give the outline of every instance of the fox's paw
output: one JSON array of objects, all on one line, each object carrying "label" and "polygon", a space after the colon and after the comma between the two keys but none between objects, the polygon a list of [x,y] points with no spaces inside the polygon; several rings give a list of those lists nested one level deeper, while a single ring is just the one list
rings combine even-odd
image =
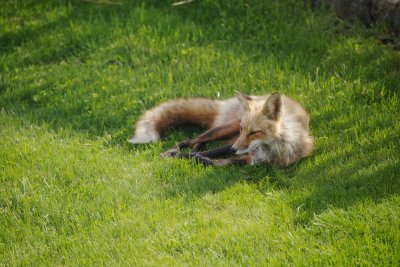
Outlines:
[{"label": "fox's paw", "polygon": [[181,142],[176,145],[176,147],[179,147],[177,148],[182,149],[187,148],[191,146],[191,144],[190,140],[185,140]]},{"label": "fox's paw", "polygon": [[196,154],[192,157],[196,160],[196,162],[200,163],[205,166],[215,166],[214,162],[209,158],[202,156],[198,154]]},{"label": "fox's paw", "polygon": [[160,157],[163,158],[177,157],[179,156],[179,152],[177,148],[172,148],[160,154]]}]

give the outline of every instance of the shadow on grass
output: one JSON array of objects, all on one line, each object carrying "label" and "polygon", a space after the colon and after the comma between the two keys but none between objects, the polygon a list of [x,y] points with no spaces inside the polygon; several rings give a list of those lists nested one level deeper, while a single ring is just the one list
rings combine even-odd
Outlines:
[{"label": "shadow on grass", "polygon": [[[0,36],[0,43],[3,55],[11,54],[16,54],[19,59],[13,62],[13,68],[23,68],[27,66],[36,66],[52,64],[57,64],[63,61],[71,59],[78,60],[83,63],[86,59],[89,53],[85,44],[90,40],[96,39],[96,33],[80,35],[81,34],[74,35],[65,33],[64,30],[72,23],[77,20],[71,13],[66,16],[60,16],[55,20],[35,26],[27,27],[17,31],[8,32]],[[32,47],[32,52],[22,54],[18,51],[22,47]],[[57,46],[49,46],[45,43],[51,38],[56,38]],[[0,65],[0,70],[5,71],[9,66]]]},{"label": "shadow on grass", "polygon": [[[113,31],[129,22],[131,14],[139,10],[144,10],[147,15],[157,11],[157,16],[147,21],[149,27],[160,27],[156,18],[162,14],[174,17],[177,23],[175,28],[193,21],[203,34],[201,39],[188,41],[194,46],[211,44],[222,52],[230,50],[237,54],[246,54],[249,59],[255,62],[270,57],[275,57],[280,67],[301,74],[309,79],[315,79],[316,68],[323,68],[327,76],[335,73],[342,76],[348,82],[359,79],[361,85],[353,92],[355,100],[369,103],[378,100],[397,89],[396,79],[379,79],[383,74],[396,77],[400,69],[400,58],[383,57],[383,52],[362,43],[355,37],[344,38],[340,43],[329,43],[336,40],[328,37],[333,31],[328,27],[336,27],[329,20],[329,16],[321,16],[323,23],[319,23],[314,14],[295,1],[269,3],[262,1],[257,1],[251,4],[245,4],[240,1],[229,3],[214,1],[196,1],[191,4],[172,8],[168,2],[145,1],[141,3],[124,3],[120,6],[96,4],[70,1],[71,7],[65,16],[61,16],[55,21],[35,27],[30,27],[14,32],[6,33],[0,37],[0,43],[4,48],[3,55],[12,55],[19,47],[29,43],[34,47],[41,47],[39,51],[16,61],[15,66],[19,67],[79,60],[82,64],[96,50],[106,47],[115,40],[103,36],[113,36]],[[104,102],[99,102],[101,98],[85,99],[79,96],[51,105],[62,91],[49,94],[37,101],[42,93],[50,92],[54,84],[46,84],[42,86],[24,88],[23,93],[9,96],[3,96],[2,107],[18,112],[18,105],[22,103],[28,106],[21,113],[29,113],[29,109],[35,109],[34,121],[50,123],[56,127],[64,127],[86,132],[92,135],[101,135],[105,133],[116,132],[113,136],[116,145],[124,142],[131,133],[130,123],[122,123],[136,117],[144,110],[130,105],[126,110],[121,110],[117,119],[106,112],[89,111],[89,104],[104,105]],[[58,35],[60,46],[44,47],[38,37]],[[68,25],[83,24],[85,30],[70,34],[66,34],[62,32]],[[101,29],[95,28],[96,18],[106,23],[117,17],[120,24],[116,25],[110,22],[107,27]],[[121,71],[132,66],[120,65],[115,58],[125,59],[125,50],[111,59]],[[13,86],[4,78],[1,85],[2,91]],[[359,77],[360,68],[367,68],[367,76]],[[375,85],[369,87],[361,86],[364,82]],[[131,34],[138,34],[138,28]],[[125,130],[120,130],[121,124]]]},{"label": "shadow on grass", "polygon": [[[346,65],[348,69],[366,65],[361,63],[368,62],[372,59],[380,64],[377,72],[371,63],[367,82],[379,81],[380,73],[392,73],[397,76],[400,61],[388,59],[382,62],[376,50],[365,48],[355,54],[351,41],[330,52],[332,44],[324,40],[330,32],[326,33],[324,27],[333,26],[328,22],[321,26],[315,22],[314,15],[310,11],[304,10],[303,4],[280,3],[277,1],[273,4],[260,1],[255,2],[251,5],[244,4],[240,1],[227,5],[222,2],[214,1],[196,1],[189,5],[173,8],[166,2],[145,1],[142,5],[125,3],[121,6],[112,6],[70,2],[76,6],[69,11],[68,15],[50,23],[43,25],[5,34],[0,39],[5,54],[11,53],[18,47],[30,41],[36,47],[40,47],[39,36],[58,34],[69,24],[78,24],[83,23],[90,29],[95,21],[91,21],[91,16],[100,16],[102,21],[108,21],[117,16],[122,25],[128,22],[130,13],[142,8],[156,11],[176,18],[181,26],[190,21],[194,21],[204,34],[203,38],[197,41],[196,45],[213,43],[217,49],[223,50],[230,49],[238,54],[245,53],[254,61],[272,56],[277,57],[280,65],[301,73],[306,77],[312,78],[318,66],[322,66],[334,72],[341,72],[349,78],[358,79],[355,72],[347,71],[339,68]],[[17,62],[17,66],[55,63],[65,60],[77,59],[82,62],[92,53],[87,47],[87,43],[92,43],[99,48],[106,46],[114,40],[105,38],[95,38],[100,33],[95,30],[85,30],[83,34],[73,35],[61,35],[60,46],[51,48],[43,47],[38,54],[29,56]],[[67,107],[61,103],[57,107],[67,109],[59,113],[67,116],[60,116],[62,121],[58,121],[58,117],[53,118],[55,125],[71,124],[73,128],[86,130],[88,125],[86,117],[80,125],[75,116],[83,112],[85,103],[70,99],[78,104],[69,112]],[[379,98],[382,91],[382,85],[387,91],[394,90],[393,79],[384,84],[375,86],[377,90],[367,91],[360,87],[360,92],[356,92],[356,97],[361,95],[369,101]],[[99,123],[110,127],[112,132],[118,125],[112,123],[113,118],[102,118],[101,114],[95,114]],[[53,112],[44,107],[41,113],[37,112],[36,119],[45,121],[49,120],[48,114]],[[110,28],[102,28],[102,34],[109,31],[111,35],[116,26],[110,23]],[[24,101],[24,95],[21,99],[11,98],[9,102],[16,103],[20,100]],[[329,55],[329,60],[321,62],[321,55]],[[100,130],[93,133],[100,134],[104,129],[103,125]],[[33,91],[27,95],[33,97],[37,93]],[[92,127],[96,130],[96,123],[91,123]],[[41,107],[39,103],[32,103],[37,107]],[[124,58],[125,54],[120,54],[119,58]],[[358,62],[359,58],[363,58],[362,62]],[[39,92],[44,90],[36,88]],[[149,23],[158,23],[154,21]]]}]

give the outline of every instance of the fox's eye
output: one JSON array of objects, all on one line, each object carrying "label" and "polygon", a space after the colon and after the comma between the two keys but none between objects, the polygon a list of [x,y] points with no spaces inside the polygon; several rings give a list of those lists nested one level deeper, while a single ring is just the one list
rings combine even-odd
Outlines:
[{"label": "fox's eye", "polygon": [[254,135],[260,132],[261,131],[252,131],[248,134],[253,135]]}]

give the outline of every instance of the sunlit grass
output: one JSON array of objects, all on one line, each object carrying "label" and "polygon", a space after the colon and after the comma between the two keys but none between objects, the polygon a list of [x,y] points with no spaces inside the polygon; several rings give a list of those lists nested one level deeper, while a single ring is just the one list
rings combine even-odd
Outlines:
[{"label": "sunlit grass", "polygon": [[[193,265],[308,265],[365,265],[394,266],[400,261],[400,209],[399,116],[400,54],[380,44],[376,37],[380,29],[368,30],[338,22],[330,12],[308,10],[301,1],[197,1],[174,8],[170,2],[150,1],[139,3],[128,1],[112,4],[106,1],[41,1],[5,1],[0,12],[0,105],[0,265]],[[315,139],[315,153],[284,170],[269,166],[252,166],[204,167],[191,161],[175,159],[161,160],[157,155],[176,142],[199,132],[198,128],[179,128],[169,131],[161,141],[154,144],[132,147],[126,141],[132,132],[132,126],[143,111],[167,99],[183,96],[231,97],[234,89],[255,95],[279,90],[302,103],[311,114],[311,131]]]}]

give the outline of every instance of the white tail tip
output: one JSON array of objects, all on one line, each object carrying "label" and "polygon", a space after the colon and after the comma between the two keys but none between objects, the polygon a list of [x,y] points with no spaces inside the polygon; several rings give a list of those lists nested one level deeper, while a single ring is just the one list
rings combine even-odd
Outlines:
[{"label": "white tail tip", "polygon": [[138,136],[136,135],[127,141],[132,144],[144,144],[154,142],[158,140],[159,138],[159,136],[155,135],[140,135]]}]

